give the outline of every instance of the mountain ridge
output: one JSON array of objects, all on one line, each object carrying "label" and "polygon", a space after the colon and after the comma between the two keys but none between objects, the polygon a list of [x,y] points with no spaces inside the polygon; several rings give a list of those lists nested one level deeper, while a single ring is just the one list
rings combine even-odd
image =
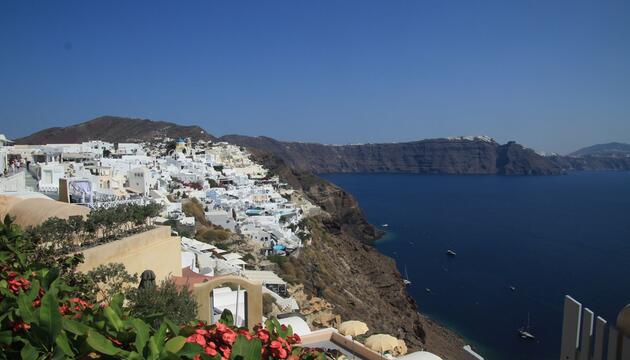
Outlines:
[{"label": "mountain ridge", "polygon": [[186,126],[164,121],[156,121],[148,119],[130,118],[106,115],[84,122],[64,127],[55,127],[44,129],[29,135],[14,140],[16,144],[73,143],[95,140],[100,140],[110,142],[124,142],[149,141],[158,136],[167,136],[172,138],[183,137],[189,137],[199,140],[216,140],[216,138],[197,125]]},{"label": "mountain ridge", "polygon": [[575,157],[596,156],[615,157],[623,157],[630,156],[630,144],[618,142],[610,142],[608,143],[596,144],[579,149],[569,154],[568,156]]}]

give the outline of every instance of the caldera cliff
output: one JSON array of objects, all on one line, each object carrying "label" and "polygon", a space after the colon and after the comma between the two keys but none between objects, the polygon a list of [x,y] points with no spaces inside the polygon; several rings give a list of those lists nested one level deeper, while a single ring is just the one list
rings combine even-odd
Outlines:
[{"label": "caldera cliff", "polygon": [[222,136],[220,140],[267,151],[276,155],[293,168],[314,173],[377,172],[390,172],[432,174],[472,174],[521,175],[554,175],[563,173],[559,165],[535,152],[516,143],[499,144],[493,140],[485,137],[437,139],[431,139],[412,142],[352,145],[326,145],[314,143],[284,142],[265,137],[252,137],[236,135]]}]

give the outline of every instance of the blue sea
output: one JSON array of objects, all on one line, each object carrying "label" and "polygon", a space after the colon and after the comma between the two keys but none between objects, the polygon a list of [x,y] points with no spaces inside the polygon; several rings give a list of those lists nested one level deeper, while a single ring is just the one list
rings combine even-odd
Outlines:
[{"label": "blue sea", "polygon": [[[613,324],[620,309],[630,301],[630,172],[577,172],[561,176],[529,177],[477,176],[443,176],[400,174],[328,174],[323,176],[356,196],[370,223],[380,226],[386,224],[387,235],[376,244],[379,250],[396,259],[400,272],[407,271],[411,284],[408,290],[418,303],[419,310],[460,334],[486,359],[559,359],[563,298],[567,293]],[[531,330],[538,338],[534,341],[523,341],[516,331],[527,322],[529,313]],[[447,248],[456,251],[457,257],[446,257]]]}]

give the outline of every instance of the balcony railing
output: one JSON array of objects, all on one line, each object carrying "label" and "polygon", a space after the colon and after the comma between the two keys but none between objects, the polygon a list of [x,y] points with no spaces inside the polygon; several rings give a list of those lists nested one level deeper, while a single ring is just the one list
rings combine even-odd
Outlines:
[{"label": "balcony railing", "polygon": [[[608,325],[607,321],[601,317],[595,316],[594,312],[587,308],[583,308],[579,302],[567,295],[565,296],[564,309],[563,329],[561,345],[561,360],[630,360],[630,337],[624,332],[629,330],[618,329],[616,326]],[[618,320],[629,315],[622,310]]]}]

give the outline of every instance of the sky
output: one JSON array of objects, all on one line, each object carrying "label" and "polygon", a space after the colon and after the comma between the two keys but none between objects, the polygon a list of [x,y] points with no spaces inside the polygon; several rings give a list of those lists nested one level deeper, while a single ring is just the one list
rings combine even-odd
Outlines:
[{"label": "sky", "polygon": [[13,139],[47,127],[70,125],[108,114],[200,125],[213,135],[236,134],[269,136],[283,140],[308,141],[337,144],[404,141],[460,135],[488,135],[502,142],[513,140],[540,151],[567,153],[584,146],[613,141],[630,142],[630,0],[559,1],[450,0],[274,1],[48,1],[4,0],[0,2],[0,132]]}]

